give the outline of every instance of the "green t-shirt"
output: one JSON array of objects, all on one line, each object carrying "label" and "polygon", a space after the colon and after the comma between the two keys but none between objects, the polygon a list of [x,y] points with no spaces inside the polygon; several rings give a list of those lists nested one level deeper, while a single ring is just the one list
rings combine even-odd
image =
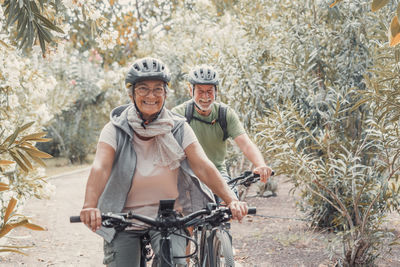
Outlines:
[{"label": "green t-shirt", "polygon": [[[218,122],[213,125],[205,123],[192,118],[190,125],[195,133],[198,140],[208,157],[214,164],[220,172],[226,172],[225,158],[227,153],[227,140],[223,141],[223,131]],[[245,133],[243,126],[234,110],[228,106],[226,116],[228,137],[233,139],[242,134]],[[201,119],[210,122],[218,118],[218,112],[220,104],[213,102],[212,111],[208,116],[201,116],[194,108],[193,116]],[[172,111],[183,116],[184,116],[187,103],[193,100],[189,100],[173,108]]]}]

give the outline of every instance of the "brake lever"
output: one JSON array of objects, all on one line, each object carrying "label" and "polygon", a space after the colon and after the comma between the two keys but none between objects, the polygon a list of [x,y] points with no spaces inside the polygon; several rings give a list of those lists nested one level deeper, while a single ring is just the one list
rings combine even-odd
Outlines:
[{"label": "brake lever", "polygon": [[259,174],[255,174],[251,173],[252,175],[248,177],[243,181],[238,184],[240,185],[244,185],[245,187],[249,187],[251,184],[256,182],[260,180]]}]

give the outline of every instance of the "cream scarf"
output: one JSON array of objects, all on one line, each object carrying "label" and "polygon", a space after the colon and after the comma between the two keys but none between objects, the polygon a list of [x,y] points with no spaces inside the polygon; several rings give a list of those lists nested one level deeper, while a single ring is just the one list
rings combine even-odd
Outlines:
[{"label": "cream scarf", "polygon": [[[183,150],[174,137],[171,131],[174,125],[174,121],[170,113],[166,111],[166,108],[163,108],[157,119],[148,124],[145,129],[141,126],[142,121],[134,105],[133,104],[128,107],[127,114],[127,119],[129,124],[138,135],[145,137],[154,137],[157,153],[155,156],[155,160],[154,164],[158,166],[168,166],[170,170],[174,170],[180,166],[180,162],[186,157]],[[182,120],[186,120],[183,117]]]}]

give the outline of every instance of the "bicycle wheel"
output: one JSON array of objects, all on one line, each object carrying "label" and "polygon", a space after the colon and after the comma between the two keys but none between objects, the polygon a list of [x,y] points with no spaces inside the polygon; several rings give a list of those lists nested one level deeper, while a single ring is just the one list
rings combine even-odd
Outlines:
[{"label": "bicycle wheel", "polygon": [[211,266],[219,267],[222,266],[232,267],[235,266],[232,245],[231,238],[228,232],[224,230],[218,229],[213,232],[212,251],[212,257],[211,255],[212,262]]},{"label": "bicycle wheel", "polygon": [[211,267],[210,250],[211,245],[210,244],[210,231],[208,230],[202,229],[200,235],[200,242],[199,249],[198,254],[199,252],[200,266],[203,267]]}]

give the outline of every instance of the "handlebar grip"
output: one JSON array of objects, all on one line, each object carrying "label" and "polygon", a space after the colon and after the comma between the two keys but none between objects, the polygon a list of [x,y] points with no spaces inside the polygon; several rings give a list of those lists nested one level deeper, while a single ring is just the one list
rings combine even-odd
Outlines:
[{"label": "handlebar grip", "polygon": [[256,214],[256,207],[248,207],[248,213],[249,215],[254,214]]},{"label": "handlebar grip", "polygon": [[80,216],[70,216],[70,223],[76,223],[81,222]]},{"label": "handlebar grip", "polygon": [[[260,175],[255,173],[253,173],[253,177],[260,177]],[[275,171],[273,170],[272,169],[271,176],[274,176],[275,175]]]}]

